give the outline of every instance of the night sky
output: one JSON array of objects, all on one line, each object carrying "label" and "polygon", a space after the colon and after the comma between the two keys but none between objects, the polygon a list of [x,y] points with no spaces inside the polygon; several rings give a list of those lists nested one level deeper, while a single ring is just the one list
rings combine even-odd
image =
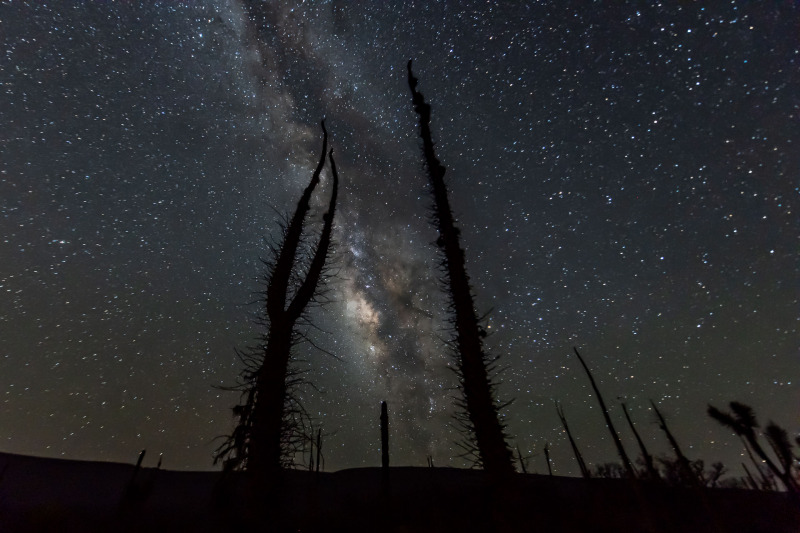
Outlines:
[{"label": "night sky", "polygon": [[[307,389],[304,405],[329,434],[323,446],[328,470],[379,464],[379,401],[389,401],[393,465],[463,465],[450,427],[455,380],[443,341],[448,336],[427,184],[405,68],[410,57],[433,112],[433,126],[463,241],[480,316],[487,312],[488,346],[506,365],[499,397],[516,401],[505,412],[512,444],[532,456],[530,470],[546,471],[542,449],[550,441],[556,475],[579,475],[553,404],[560,400],[587,462],[597,464],[618,459],[589,385],[571,349],[577,345],[593,370],[631,455],[638,455],[616,399],[624,399],[653,453],[668,453],[648,401],[656,400],[690,459],[722,460],[739,476],[740,441],[704,414],[707,405],[737,400],[753,405],[763,424],[772,418],[794,433],[800,432],[800,216],[800,8],[793,2],[638,3],[434,1],[396,2],[272,2],[251,11],[236,0],[190,2],[0,2],[0,445],[1,451],[59,457],[133,462],[141,449],[163,454],[167,469],[210,469],[216,436],[231,431],[237,395],[214,387],[234,384],[242,367],[234,352],[256,338],[254,293],[281,216],[292,210],[320,155],[320,119],[326,118],[342,182],[335,224],[337,278],[330,284],[332,303],[313,312],[313,342],[341,360],[306,346],[299,350],[320,393]],[[319,221],[331,182],[326,169],[313,218]]]}]

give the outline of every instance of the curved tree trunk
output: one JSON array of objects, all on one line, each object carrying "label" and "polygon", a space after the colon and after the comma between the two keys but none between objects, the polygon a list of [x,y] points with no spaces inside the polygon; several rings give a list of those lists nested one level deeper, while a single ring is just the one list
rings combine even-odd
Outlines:
[{"label": "curved tree trunk", "polygon": [[[275,259],[265,277],[267,285],[264,295],[263,323],[267,324],[267,332],[262,338],[263,344],[247,355],[255,368],[244,371],[246,402],[234,410],[240,417],[239,426],[217,452],[215,462],[225,457],[235,467],[244,468],[260,481],[270,481],[280,470],[286,458],[294,452],[298,436],[286,434],[295,430],[291,426],[290,386],[297,381],[291,367],[291,351],[296,339],[296,324],[317,292],[318,285],[324,276],[325,264],[329,254],[338,189],[338,175],[331,151],[327,153],[327,132],[323,121],[323,148],[321,157],[286,229],[283,240],[275,252]],[[303,228],[310,206],[311,195],[319,182],[326,155],[330,161],[333,180],[332,190],[327,212],[323,215],[323,228],[304,278],[295,289],[291,299],[289,289],[293,274],[297,271],[298,255],[303,236]]]}]

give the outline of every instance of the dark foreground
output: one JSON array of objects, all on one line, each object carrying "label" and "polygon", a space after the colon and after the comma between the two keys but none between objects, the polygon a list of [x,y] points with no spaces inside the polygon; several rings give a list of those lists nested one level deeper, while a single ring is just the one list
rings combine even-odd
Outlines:
[{"label": "dark foreground", "polygon": [[244,478],[212,472],[180,472],[140,469],[132,483],[133,465],[59,460],[0,454],[0,532],[76,531],[158,532],[163,531],[222,532],[254,531],[455,532],[519,531],[556,532],[732,532],[797,533],[800,529],[800,507],[784,494],[728,489],[689,490],[603,479],[589,480],[521,474],[499,487],[488,484],[480,471],[443,468],[392,468],[387,483],[378,468],[355,469],[332,473],[286,472],[278,490],[252,491]]}]

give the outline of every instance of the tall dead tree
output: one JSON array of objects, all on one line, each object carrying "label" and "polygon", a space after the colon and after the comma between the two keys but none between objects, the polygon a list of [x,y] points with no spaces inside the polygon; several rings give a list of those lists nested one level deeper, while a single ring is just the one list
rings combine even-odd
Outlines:
[{"label": "tall dead tree", "polygon": [[[267,288],[260,294],[263,308],[257,322],[266,329],[258,345],[239,355],[247,365],[240,377],[243,403],[233,408],[238,423],[233,433],[224,441],[215,454],[215,462],[223,461],[226,469],[245,469],[259,479],[268,479],[283,467],[292,464],[295,453],[307,442],[308,436],[301,432],[303,412],[294,392],[303,381],[302,373],[292,365],[292,348],[304,338],[298,330],[298,322],[303,319],[309,306],[319,294],[320,283],[327,276],[326,263],[330,253],[333,225],[338,189],[338,177],[332,153],[327,151],[327,131],[322,121],[323,141],[322,153],[310,182],[303,192],[293,215],[289,220],[280,243],[272,247],[272,257],[263,280]],[[323,227],[315,248],[304,253],[304,227],[309,210],[312,193],[319,183],[327,152],[331,166],[332,190],[327,212],[323,216]]]},{"label": "tall dead tree", "polygon": [[644,442],[641,438],[636,428],[628,411],[626,404],[622,401],[621,406],[627,421],[636,439],[642,454],[642,458],[645,464],[645,470],[648,478],[654,480],[660,479],[660,477],[656,468],[654,460],[652,456],[648,451]]},{"label": "tall dead tree", "polygon": [[549,452],[549,442],[546,442],[544,448],[544,454],[545,456],[548,469],[548,473],[551,478],[553,475],[551,463],[551,460]]},{"label": "tall dead tree", "polygon": [[605,419],[607,427],[610,433],[619,455],[627,474],[631,478],[636,478],[636,473],[621,441],[615,429],[604,401],[591,372],[575,346],[574,351],[585,371],[589,379]]},{"label": "tall dead tree", "polygon": [[573,450],[574,455],[581,471],[582,477],[589,479],[591,476],[576,442],[573,437],[568,425],[563,408],[557,401],[556,405],[557,413],[564,429],[568,436],[569,441]]},{"label": "tall dead tree", "polygon": [[664,432],[677,458],[681,474],[687,484],[692,485],[700,485],[700,480],[692,468],[691,463],[683,453],[676,439],[670,430],[664,418],[654,402],[651,399],[650,402],[657,416],[659,422],[659,426]]},{"label": "tall dead tree", "polygon": [[381,462],[384,473],[388,472],[390,460],[389,449],[389,426],[388,407],[386,401],[382,401],[381,406],[380,424],[381,434]]},{"label": "tall dead tree", "polygon": [[466,449],[486,471],[494,475],[507,475],[514,472],[513,455],[506,441],[505,427],[499,416],[500,407],[496,401],[495,392],[496,385],[491,378],[495,360],[490,359],[485,352],[482,340],[485,334],[480,325],[465,264],[465,255],[460,243],[460,232],[456,225],[449,202],[444,176],[446,170],[436,156],[430,128],[431,108],[417,88],[418,80],[412,75],[412,61],[408,61],[408,82],[412,95],[414,109],[418,116],[424,159],[434,199],[432,219],[440,235],[436,242],[442,254],[443,281],[447,288],[453,315],[454,338],[452,342],[457,358],[457,368],[462,396],[460,403],[464,416],[459,420],[464,427],[467,440],[465,444]]},{"label": "tall dead tree", "polygon": [[320,428],[317,433],[315,446],[316,448],[316,463],[315,465],[316,469],[316,473],[318,476],[323,462],[322,449],[322,429]]}]

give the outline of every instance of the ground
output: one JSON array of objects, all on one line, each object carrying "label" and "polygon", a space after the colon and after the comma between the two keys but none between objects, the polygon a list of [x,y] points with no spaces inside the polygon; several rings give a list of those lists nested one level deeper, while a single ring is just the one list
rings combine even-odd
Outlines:
[{"label": "ground", "polygon": [[218,472],[179,472],[144,468],[136,471],[134,465],[49,459],[0,453],[0,532],[77,531],[145,531],[149,533],[160,531],[224,532],[229,531],[479,532],[495,531],[600,532],[732,532],[795,533],[800,530],[800,506],[786,494],[729,489],[683,489],[611,479],[588,480],[538,475],[517,475],[503,483],[491,483],[481,471],[445,468],[395,467],[385,476],[379,467],[316,474],[304,471],[287,471],[273,488],[255,487],[242,475],[223,476]]}]

